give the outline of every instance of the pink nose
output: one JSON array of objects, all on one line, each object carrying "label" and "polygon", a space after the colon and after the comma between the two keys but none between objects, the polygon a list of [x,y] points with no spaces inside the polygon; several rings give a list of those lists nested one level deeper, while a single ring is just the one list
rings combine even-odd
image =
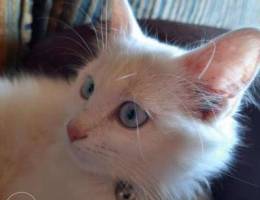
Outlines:
[{"label": "pink nose", "polygon": [[86,138],[87,138],[87,134],[86,132],[82,130],[78,127],[71,121],[70,121],[67,126],[67,131],[70,141],[72,142]]}]

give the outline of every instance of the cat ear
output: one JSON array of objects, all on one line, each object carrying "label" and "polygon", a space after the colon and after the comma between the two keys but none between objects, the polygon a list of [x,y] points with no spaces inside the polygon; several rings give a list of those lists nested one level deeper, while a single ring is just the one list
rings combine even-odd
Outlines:
[{"label": "cat ear", "polygon": [[111,28],[112,33],[121,34],[141,34],[142,32],[136,20],[129,4],[127,0],[112,0],[112,12],[110,30]]},{"label": "cat ear", "polygon": [[183,57],[183,61],[186,72],[196,81],[202,84],[205,90],[211,95],[215,95],[217,98],[218,109],[209,108],[204,114],[204,118],[208,118],[214,115],[228,113],[224,111],[231,111],[232,109],[240,100],[243,93],[247,88],[255,77],[259,69],[260,59],[260,31],[256,29],[242,29],[237,31],[231,32],[215,39],[204,46],[193,51]]}]

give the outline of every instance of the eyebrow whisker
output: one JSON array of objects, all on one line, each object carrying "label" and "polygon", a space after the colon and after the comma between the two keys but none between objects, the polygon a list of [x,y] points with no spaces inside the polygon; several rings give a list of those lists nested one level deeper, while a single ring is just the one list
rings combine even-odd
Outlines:
[{"label": "eyebrow whisker", "polygon": [[131,73],[120,77],[116,79],[117,81],[129,78],[136,75],[138,73]]}]

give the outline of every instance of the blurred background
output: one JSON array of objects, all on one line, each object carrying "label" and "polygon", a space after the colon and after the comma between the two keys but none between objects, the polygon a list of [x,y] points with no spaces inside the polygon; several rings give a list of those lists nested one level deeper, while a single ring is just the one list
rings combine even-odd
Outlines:
[{"label": "blurred background", "polygon": [[[88,23],[94,23],[100,19],[100,16],[105,16],[106,9],[102,9],[108,0],[0,0],[0,47],[1,51],[0,60],[0,68],[2,71],[5,65],[14,65],[18,62],[20,54],[25,54],[20,50],[28,43],[32,46],[47,35],[68,27]],[[231,29],[247,26],[254,27],[260,26],[260,0],[129,0],[134,12],[138,19],[159,19],[196,25],[203,25],[220,28]]]}]

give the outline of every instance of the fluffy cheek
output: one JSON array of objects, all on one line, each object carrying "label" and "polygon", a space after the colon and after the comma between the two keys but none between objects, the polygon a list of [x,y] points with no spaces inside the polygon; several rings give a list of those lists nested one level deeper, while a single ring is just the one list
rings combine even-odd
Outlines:
[{"label": "fluffy cheek", "polygon": [[150,129],[149,135],[146,139],[146,145],[145,164],[148,163],[147,168],[151,175],[155,176],[158,180],[166,180],[170,181],[185,177],[187,178],[194,177],[201,179],[213,175],[221,170],[225,169],[226,165],[231,159],[233,150],[238,141],[234,131],[233,122],[227,119],[225,123],[222,123],[220,127],[208,126],[198,122],[191,126],[190,121],[177,123],[175,127],[161,128],[163,127],[158,128],[154,127]]},{"label": "fluffy cheek", "polygon": [[230,160],[232,156],[232,152],[235,146],[238,142],[237,137],[234,131],[233,121],[226,118],[226,121],[218,125],[213,125],[209,126],[205,124],[198,122],[194,122],[192,127],[190,121],[179,123],[179,126],[175,130],[175,134],[181,136],[181,142],[179,146],[179,151],[172,151],[172,154],[174,154],[176,159],[172,160],[173,168],[172,175],[175,170],[175,173],[183,177],[187,176],[190,177],[194,177],[199,179],[211,176],[220,171],[225,169],[227,164]]},{"label": "fluffy cheek", "polygon": [[166,146],[167,142],[164,142],[164,137],[149,123],[142,127],[138,130],[134,129],[127,129],[119,125],[118,122],[112,123],[106,124],[88,132],[88,137],[84,139],[74,142],[70,146],[71,152],[76,161],[83,169],[96,172],[94,173],[104,173],[110,175],[128,176],[134,169],[138,168],[143,171],[152,169],[154,165],[154,160],[158,161],[165,156],[162,154],[164,150],[161,148],[171,148]]}]

